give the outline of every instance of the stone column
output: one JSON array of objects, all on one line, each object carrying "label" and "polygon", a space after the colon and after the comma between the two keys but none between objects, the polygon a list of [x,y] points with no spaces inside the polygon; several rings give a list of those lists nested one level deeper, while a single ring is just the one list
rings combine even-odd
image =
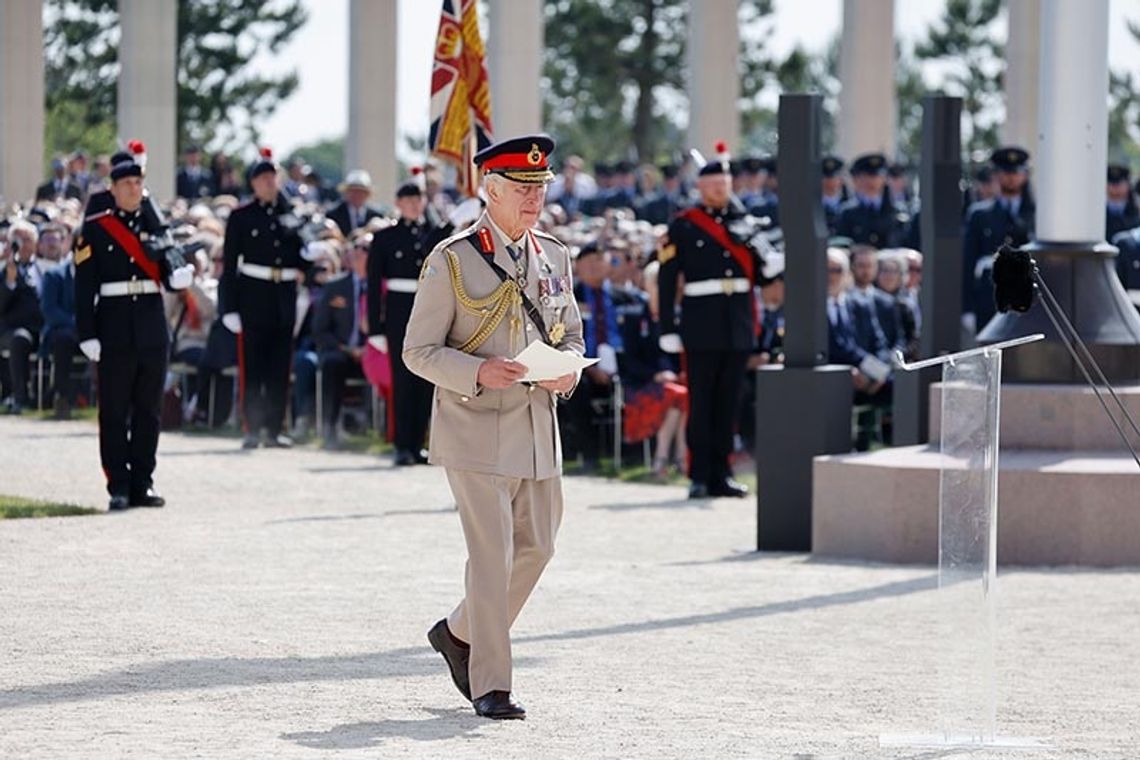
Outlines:
[{"label": "stone column", "polygon": [[1006,53],[1007,63],[1004,82],[1006,110],[1006,117],[1002,129],[1003,144],[1020,146],[1032,152],[1035,151],[1038,135],[1037,122],[1038,112],[1040,62],[1041,0],[1009,0],[1008,33]]},{"label": "stone column", "polygon": [[849,163],[856,155],[880,150],[890,158],[895,156],[897,110],[895,88],[894,0],[843,0],[843,26],[840,47],[839,72],[841,84],[837,125],[838,151]]},{"label": "stone column", "polygon": [[44,179],[44,78],[42,0],[3,0],[0,4],[0,202],[27,202],[33,198],[36,186]]},{"label": "stone column", "polygon": [[397,0],[349,0],[349,104],[347,136],[345,142],[345,170],[363,169],[369,172],[373,180],[375,199],[380,203],[390,203],[394,197],[397,179],[396,143],[397,137]]},{"label": "stone column", "polygon": [[544,33],[543,0],[489,0],[489,27],[486,44],[492,103],[491,119],[494,141],[542,131],[542,97],[540,87]]},{"label": "stone column", "polygon": [[118,127],[120,142],[124,145],[131,139],[141,140],[147,148],[146,183],[153,196],[161,202],[175,197],[175,179],[177,167],[177,91],[176,70],[177,48],[177,0],[119,0],[121,31],[119,58],[121,68],[118,87]]},{"label": "stone column", "polygon": [[689,104],[688,147],[697,149],[707,158],[714,156],[714,144],[723,140],[734,154],[739,146],[739,78],[738,63],[739,49],[738,4],[735,0],[701,0],[690,4],[688,48]]}]

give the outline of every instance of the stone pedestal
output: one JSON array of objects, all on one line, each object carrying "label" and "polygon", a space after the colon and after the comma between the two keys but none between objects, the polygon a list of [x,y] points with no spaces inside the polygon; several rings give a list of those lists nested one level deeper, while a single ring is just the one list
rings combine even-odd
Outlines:
[{"label": "stone pedestal", "polygon": [[[1080,386],[1006,384],[1002,389],[998,500],[998,562],[1007,565],[1140,565],[1140,469],[1125,449],[1090,389]],[[933,564],[938,561],[939,488],[941,455],[936,444],[884,449],[873,453],[815,457],[813,472],[813,552],[820,555],[888,562]],[[941,384],[933,385],[930,400],[931,438],[937,442],[940,435]],[[1118,389],[1118,393],[1135,418],[1140,419],[1140,385]]]},{"label": "stone pedestal", "polygon": [[396,142],[397,138],[396,110],[397,94],[397,29],[398,23],[397,0],[349,0],[349,107],[347,133],[345,143],[345,170],[363,169],[369,172],[373,180],[375,197],[380,203],[389,203],[394,196],[397,180]]},{"label": "stone pedestal", "polygon": [[119,0],[121,31],[119,54],[121,69],[118,88],[118,115],[119,137],[122,145],[133,139],[141,140],[147,147],[146,184],[153,196],[161,202],[174,199],[177,167],[177,93],[176,70],[177,44],[177,0]]},{"label": "stone pedestal", "polygon": [[42,0],[4,0],[0,5],[0,203],[32,201],[36,187],[44,178],[44,78]]}]

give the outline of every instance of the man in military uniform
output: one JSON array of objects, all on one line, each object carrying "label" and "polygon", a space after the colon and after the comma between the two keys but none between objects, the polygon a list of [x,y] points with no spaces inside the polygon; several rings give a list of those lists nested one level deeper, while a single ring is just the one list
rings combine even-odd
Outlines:
[{"label": "man in military uniform", "polygon": [[482,150],[474,159],[484,174],[487,209],[474,226],[439,244],[424,262],[402,352],[408,368],[436,386],[430,446],[431,461],[444,467],[459,510],[468,550],[464,600],[429,632],[428,641],[446,659],[458,690],[473,701],[476,714],[496,719],[523,718],[526,712],[513,698],[510,629],[553,552],[562,512],[561,455],[554,396],[569,397],[577,383],[576,373],[537,383],[523,383],[527,369],[511,358],[533,341],[541,340],[560,351],[581,356],[584,349],[581,321],[572,290],[570,254],[560,242],[534,228],[543,208],[545,185],[554,178],[548,163],[555,142],[543,134],[507,140]]},{"label": "man in military uniform", "polygon": [[150,234],[156,233],[140,210],[143,202],[143,167],[130,152],[119,152],[112,157],[112,206],[87,216],[76,244],[75,265],[76,325],[80,348],[91,361],[98,363],[98,408],[100,451],[112,511],[136,507],[162,507],[165,501],[152,486],[160,424],[160,410],[169,352],[168,326],[161,293],[163,285],[171,289],[184,289],[193,282],[193,266],[188,264],[173,270],[166,257],[153,257],[144,246]]},{"label": "man in military uniform", "polygon": [[1025,244],[1033,237],[1035,225],[1035,206],[1028,187],[1028,152],[1019,147],[1009,146],[995,150],[990,159],[998,181],[999,194],[993,198],[973,204],[967,213],[963,241],[962,273],[963,325],[968,334],[979,332],[995,313],[992,292],[992,263],[995,252],[1003,243],[1017,247]]},{"label": "man in military uniform", "polygon": [[1132,192],[1129,167],[1122,164],[1110,164],[1107,169],[1106,198],[1106,240],[1110,241],[1119,233],[1140,226],[1140,212]]},{"label": "man in military uniform", "polygon": [[293,441],[282,433],[289,378],[296,308],[296,288],[298,280],[308,268],[307,252],[298,233],[299,224],[287,199],[279,191],[278,168],[270,150],[263,148],[259,160],[249,168],[249,182],[255,197],[233,211],[228,221],[224,245],[224,267],[220,285],[220,301],[224,306],[223,324],[238,336],[239,370],[239,397],[245,434],[241,447],[252,450],[262,443],[269,447],[290,447]]},{"label": "man in military uniform", "polygon": [[[756,344],[758,325],[753,287],[760,282],[764,262],[754,243],[760,230],[752,230],[743,208],[732,200],[728,160],[716,160],[701,167],[698,178],[699,204],[681,213],[671,225],[657,257],[661,264],[658,283],[662,349],[669,353],[686,352],[691,405],[687,430],[688,447],[691,453],[690,498],[746,495],[747,488],[730,477],[729,457],[732,451],[737,405],[749,356]],[[679,275],[684,278],[680,320],[676,319],[676,295]]]},{"label": "man in military uniform", "polygon": [[367,314],[370,335],[384,337],[392,368],[393,404],[396,420],[395,432],[396,464],[402,466],[427,463],[427,455],[423,448],[431,413],[432,385],[409,371],[402,358],[404,338],[416,293],[418,277],[427,254],[452,231],[451,225],[431,225],[425,215],[426,201],[423,190],[417,182],[409,181],[397,188],[396,205],[401,217],[396,224],[377,231],[373,235],[368,262]]},{"label": "man in military uniform", "polygon": [[821,162],[821,199],[828,229],[830,235],[835,236],[842,207],[849,200],[847,189],[842,178],[842,171],[845,165],[842,159],[834,155],[826,155]]},{"label": "man in military uniform", "polygon": [[893,247],[898,244],[905,222],[892,202],[886,187],[886,158],[880,152],[860,155],[852,163],[850,171],[854,188],[854,197],[842,206],[835,230],[836,235],[848,238],[855,244],[864,244],[879,248]]}]

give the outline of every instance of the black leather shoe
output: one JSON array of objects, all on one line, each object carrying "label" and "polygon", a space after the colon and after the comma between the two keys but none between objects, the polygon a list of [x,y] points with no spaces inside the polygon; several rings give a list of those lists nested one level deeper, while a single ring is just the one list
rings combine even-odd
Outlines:
[{"label": "black leather shoe", "polygon": [[727,478],[720,482],[709,488],[709,494],[713,496],[722,497],[744,498],[750,490],[746,486],[730,478]]},{"label": "black leather shoe", "polygon": [[395,465],[401,467],[415,465],[416,463],[416,458],[414,453],[404,450],[400,450],[396,452]]},{"label": "black leather shoe", "polygon": [[708,498],[710,495],[709,490],[706,484],[699,482],[693,482],[690,487],[689,492],[689,499],[699,499]]},{"label": "black leather shoe", "polygon": [[140,507],[159,508],[165,506],[165,499],[153,488],[148,488],[144,493],[133,495],[130,500],[130,506],[135,507]]},{"label": "black leather shoe", "polygon": [[415,455],[415,463],[420,465],[424,465],[429,464],[429,452],[421,448]]},{"label": "black leather shoe", "polygon": [[259,437],[255,434],[248,434],[243,437],[241,447],[245,450],[249,450],[256,449],[259,445]]},{"label": "black leather shoe", "polygon": [[473,703],[477,715],[498,720],[525,719],[526,711],[521,705],[512,699],[510,692],[504,691],[491,691],[477,699]]},{"label": "black leather shoe", "polygon": [[120,495],[112,495],[109,502],[109,511],[123,511],[129,509],[130,505],[130,502],[127,496],[119,494]]},{"label": "black leather shoe", "polygon": [[267,437],[264,445],[268,448],[292,448],[294,444],[293,439],[284,434],[277,434],[277,435]]},{"label": "black leather shoe", "polygon": [[469,668],[470,647],[461,642],[451,634],[445,619],[441,619],[429,631],[427,637],[433,649],[443,656],[450,670],[451,676],[456,687],[467,701],[471,701],[468,666]]}]

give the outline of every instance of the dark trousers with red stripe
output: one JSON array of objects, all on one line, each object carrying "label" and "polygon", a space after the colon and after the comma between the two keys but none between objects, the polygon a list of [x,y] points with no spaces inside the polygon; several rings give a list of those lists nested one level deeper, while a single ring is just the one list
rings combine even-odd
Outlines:
[{"label": "dark trousers with red stripe", "polygon": [[279,327],[271,328],[252,325],[244,328],[239,341],[240,390],[243,427],[247,433],[258,434],[263,428],[271,438],[281,433],[284,421],[292,356],[293,335],[290,327]]},{"label": "dark trousers with red stripe", "polygon": [[399,451],[408,451],[416,454],[423,448],[430,423],[431,409],[434,387],[430,382],[411,372],[403,362],[402,355],[404,334],[391,332],[388,335],[389,355],[392,369],[393,405],[396,418],[394,447]]},{"label": "dark trousers with red stripe", "polygon": [[686,364],[690,394],[690,410],[687,426],[687,442],[691,456],[690,479],[694,482],[715,486],[731,476],[729,463],[737,419],[736,413],[749,354],[744,351],[686,351]]},{"label": "dark trousers with red stripe", "polygon": [[109,491],[110,495],[137,496],[144,494],[153,483],[160,426],[160,414],[167,363],[167,352],[164,348],[142,352],[103,352],[98,367],[98,408],[100,453]]}]

